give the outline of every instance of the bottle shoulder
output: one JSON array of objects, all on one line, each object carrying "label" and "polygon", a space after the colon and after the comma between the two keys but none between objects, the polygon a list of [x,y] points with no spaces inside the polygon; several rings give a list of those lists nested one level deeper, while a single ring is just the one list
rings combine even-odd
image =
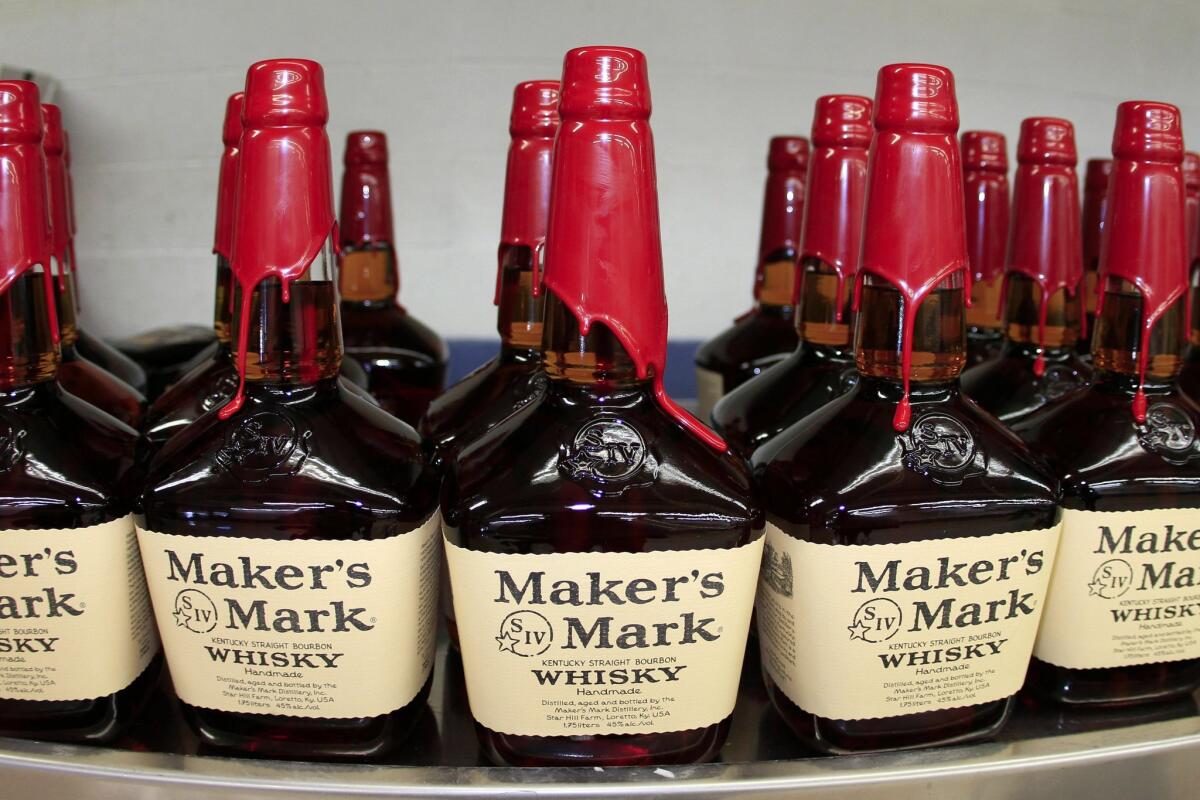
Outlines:
[{"label": "bottle shoulder", "polygon": [[161,444],[187,425],[226,402],[237,389],[238,375],[230,357],[224,353],[215,353],[206,361],[198,364],[161,394],[149,408],[145,416],[144,430],[147,438]]},{"label": "bottle shoulder", "polygon": [[446,524],[467,535],[485,536],[496,530],[507,536],[519,528],[535,538],[554,535],[580,523],[619,537],[628,528],[644,528],[652,536],[674,536],[704,530],[743,531],[754,527],[759,515],[748,470],[731,452],[719,453],[688,433],[658,406],[648,392],[629,398],[605,398],[589,403],[577,396],[563,397],[551,387],[461,451],[448,467],[442,495]]},{"label": "bottle shoulder", "polygon": [[791,315],[766,314],[761,308],[755,308],[734,320],[732,325],[702,344],[697,351],[695,359],[697,366],[718,371],[724,371],[755,366],[767,366],[766,362],[773,363],[796,348],[799,340]]},{"label": "bottle shoulder", "polygon": [[422,437],[435,443],[443,443],[451,440],[468,441],[506,417],[536,393],[539,381],[546,380],[540,369],[540,363],[505,363],[495,357],[465,377],[433,400],[420,422],[418,429]]},{"label": "bottle shoulder", "polygon": [[1082,389],[1091,378],[1091,367],[1073,353],[1065,353],[1059,358],[1045,360],[1043,375],[1037,375],[1034,369],[1035,359],[1025,354],[1006,352],[990,360],[966,370],[961,379],[962,391],[988,412],[1006,424],[1014,424],[1034,413],[1060,402],[1068,396]]},{"label": "bottle shoulder", "polygon": [[370,306],[343,300],[340,308],[344,346],[348,349],[386,353],[396,351],[412,353],[439,363],[447,361],[448,351],[443,340],[431,329],[402,307],[394,303],[389,303]]},{"label": "bottle shoulder", "polygon": [[66,391],[86,401],[132,427],[139,427],[145,405],[145,397],[111,373],[95,364],[79,356],[63,360],[59,365],[56,380]]},{"label": "bottle shoulder", "polygon": [[244,407],[225,421],[213,410],[169,440],[151,461],[140,504],[151,528],[217,529],[223,524],[238,526],[239,531],[277,531],[293,525],[293,534],[311,526],[318,537],[394,528],[393,523],[421,521],[436,509],[437,477],[421,453],[420,440],[412,428],[337,383],[317,396],[289,402],[275,402],[250,394]]},{"label": "bottle shoulder", "polygon": [[972,519],[980,533],[1039,527],[1036,521],[1053,517],[1059,496],[1058,482],[1042,462],[1014,435],[975,404],[953,390],[927,398],[914,391],[910,424],[904,432],[896,432],[892,423],[900,390],[884,382],[863,380],[847,393],[797,423],[753,454],[752,467],[768,517],[835,530],[846,528],[881,532],[891,527],[938,526],[942,517]]}]

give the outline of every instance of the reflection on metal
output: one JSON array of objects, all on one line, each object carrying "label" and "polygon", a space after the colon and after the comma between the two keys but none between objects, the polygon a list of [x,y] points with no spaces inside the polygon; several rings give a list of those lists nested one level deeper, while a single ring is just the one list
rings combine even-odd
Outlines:
[{"label": "reflection on metal", "polygon": [[826,758],[806,756],[768,705],[759,682],[757,658],[749,658],[723,763],[684,767],[605,769],[501,769],[481,765],[466,704],[459,659],[442,649],[428,716],[391,766],[361,766],[239,760],[199,755],[170,702],[162,697],[124,746],[153,753],[0,740],[0,795],[7,800],[77,798],[104,800],[249,800],[290,797],[353,798],[435,797],[464,798],[530,797],[565,798],[751,798],[758,800],[807,798],[960,800],[965,797],[1038,799],[1147,797],[1155,800],[1194,799],[1200,780],[1200,717],[1195,699],[1142,709],[1087,714],[1042,708],[1025,700],[1001,740],[979,745],[870,756]]}]

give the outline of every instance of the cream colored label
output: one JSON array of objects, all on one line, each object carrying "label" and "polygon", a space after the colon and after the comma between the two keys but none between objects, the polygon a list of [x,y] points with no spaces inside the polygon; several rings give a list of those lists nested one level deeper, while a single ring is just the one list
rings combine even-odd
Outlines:
[{"label": "cream colored label", "polygon": [[108,523],[77,529],[33,530],[6,530],[0,533],[0,698],[51,701],[91,699],[109,695],[130,685],[159,651],[131,515]]},{"label": "cream colored label", "polygon": [[707,727],[732,713],[740,676],[763,541],[761,535],[749,544],[733,549],[624,553],[565,553],[542,555],[509,555],[469,550],[445,542],[470,707],[475,718],[489,730],[518,735],[561,736],[668,732]]},{"label": "cream colored label", "polygon": [[698,391],[698,403],[697,418],[706,425],[712,425],[711,414],[714,407],[724,394],[723,376],[715,371],[697,367],[696,372]]},{"label": "cream colored label", "polygon": [[1066,668],[1103,668],[1200,658],[1200,508],[1181,508],[1137,511],[1104,512],[1065,510],[1061,545],[1034,654],[1041,660]]},{"label": "cream colored label", "polygon": [[828,545],[799,541],[769,523],[757,604],[758,629],[764,669],[785,694],[801,708],[821,717],[840,719],[881,718],[984,703],[1012,696],[1023,682],[1044,603],[1059,534],[1058,526],[1052,529],[885,545]]},{"label": "cream colored label", "polygon": [[380,540],[324,541],[171,535],[137,529],[157,621],[177,695],[188,704],[225,711],[328,718],[368,717],[388,713],[411,702],[430,675],[435,644],[440,552],[438,514],[408,533]]}]

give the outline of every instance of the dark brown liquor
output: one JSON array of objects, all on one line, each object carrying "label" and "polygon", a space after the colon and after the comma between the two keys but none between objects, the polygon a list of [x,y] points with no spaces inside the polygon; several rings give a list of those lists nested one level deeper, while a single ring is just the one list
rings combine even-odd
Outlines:
[{"label": "dark brown liquor", "polygon": [[399,275],[393,237],[386,137],[378,131],[354,131],[347,136],[341,201],[340,230],[341,242],[340,289],[343,336],[347,355],[363,367],[367,375],[367,388],[385,410],[415,427],[434,397],[441,393],[444,384],[448,359],[446,347],[438,335],[408,312],[398,301]]},{"label": "dark brown liquor", "polygon": [[[534,399],[462,451],[448,468],[442,496],[446,546],[469,700],[485,754],[496,763],[515,765],[624,765],[697,762],[715,757],[727,732],[745,644],[761,547],[760,516],[751,501],[748,471],[712,432],[674,404],[662,391],[666,330],[645,60],[641,52],[616,46],[571,50],[565,59],[547,247],[546,308],[542,350],[546,382]],[[563,668],[567,656],[590,663],[590,669]],[[634,670],[633,655],[646,663]]]},{"label": "dark brown liquor", "polygon": [[244,386],[220,409],[204,416],[169,440],[152,462],[142,497],[138,534],[173,681],[187,720],[207,750],[268,757],[362,759],[381,757],[411,729],[423,712],[431,675],[437,604],[437,475],[422,459],[419,439],[409,426],[353,393],[338,379],[341,345],[332,241],[333,217],[322,71],[316,62],[288,59],[256,63],[247,78],[232,265],[240,297],[232,323]]},{"label": "dark brown liquor", "polygon": [[1185,224],[1189,240],[1189,275],[1192,313],[1188,347],[1178,380],[1179,388],[1192,399],[1200,398],[1200,314],[1197,303],[1200,298],[1200,154],[1186,151],[1183,164],[1185,185],[1187,194]]},{"label": "dark brown liquor", "polygon": [[1186,341],[1187,248],[1183,215],[1182,140],[1178,109],[1169,104],[1135,101],[1119,105],[1113,143],[1114,158],[1099,275],[1104,291],[1092,344],[1094,376],[1091,386],[1020,426],[1020,433],[1063,479],[1064,525],[1058,560],[1028,681],[1042,695],[1068,705],[1118,705],[1163,700],[1188,694],[1200,687],[1200,627],[1193,612],[1195,554],[1200,548],[1200,473],[1200,446],[1196,441],[1200,409],[1180,391],[1176,380]]},{"label": "dark brown liquor", "polygon": [[[62,389],[55,379],[59,356],[48,243],[41,113],[36,85],[23,81],[0,81],[0,210],[0,408],[0,575],[4,580],[7,617],[20,619],[19,629],[6,632],[6,642],[23,655],[0,662],[0,735],[73,742],[109,742],[117,737],[139,711],[158,675],[157,641],[136,553],[131,507],[138,477],[134,468],[135,431]],[[19,611],[13,599],[24,599]]]},{"label": "dark brown liquor", "polygon": [[558,127],[558,81],[526,81],[515,87],[510,125],[511,144],[509,150],[495,301],[498,308],[499,354],[433,400],[417,428],[438,465],[453,458],[455,453],[512,413],[536,391],[541,364],[542,320],[545,296],[536,285],[540,278],[538,263],[544,249],[549,201],[551,156],[554,137]]},{"label": "dark brown liquor", "polygon": [[1113,162],[1109,159],[1088,159],[1085,173],[1082,218],[1083,255],[1085,272],[1084,285],[1085,321],[1081,337],[1077,347],[1078,352],[1088,360],[1091,356],[1091,341],[1095,325],[1095,316],[1098,293],[1098,270],[1100,255],[1100,245],[1103,233],[1109,180]]},{"label": "dark brown liquor", "polygon": [[698,417],[709,425],[712,410],[719,398],[787,357],[798,345],[794,316],[796,271],[803,218],[809,149],[808,140],[797,136],[776,136],[770,142],[760,242],[754,289],[754,307],[735,320],[732,326],[705,343],[698,349],[695,360],[698,390]]},{"label": "dark brown liquor", "polygon": [[882,750],[977,740],[994,734],[1004,724],[1025,673],[1059,529],[1055,482],[1011,433],[962,395],[957,380],[966,358],[962,176],[956,140],[957,113],[950,70],[928,65],[893,65],[880,70],[867,197],[855,346],[860,378],[856,386],[754,452],[751,465],[767,514],[767,543],[756,611],[768,693],[785,720],[807,746],[830,754]]},{"label": "dark brown liquor", "polygon": [[1082,312],[1083,268],[1081,249],[1079,198],[1073,125],[1068,120],[1034,116],[1023,121],[1019,143],[1008,267],[1004,280],[1006,337],[1000,354],[964,372],[962,390],[992,415],[1009,425],[1064,398],[1084,385],[1092,370],[1076,353]]},{"label": "dark brown liquor", "polygon": [[753,450],[848,389],[857,378],[851,341],[850,291],[858,259],[866,181],[867,151],[872,136],[870,99],[852,95],[828,95],[817,100],[812,131],[813,156],[809,170],[799,273],[796,278],[800,295],[796,320],[800,341],[796,349],[776,366],[756,376],[723,397],[711,412],[712,425],[734,452],[748,458]]},{"label": "dark brown liquor", "polygon": [[145,399],[139,392],[108,371],[81,356],[76,347],[78,338],[70,230],[69,202],[63,152],[63,134],[60,111],[57,106],[47,104],[43,106],[45,129],[43,143],[46,159],[48,201],[51,219],[57,312],[60,328],[61,361],[56,378],[66,390],[135,429],[140,427]]},{"label": "dark brown liquor", "polygon": [[966,311],[967,320],[968,368],[983,363],[999,354],[1004,342],[1004,332],[1001,320],[1002,283],[1009,232],[1010,209],[1006,141],[1003,134],[990,131],[969,131],[962,134],[962,145],[968,250],[972,271],[970,307]]}]

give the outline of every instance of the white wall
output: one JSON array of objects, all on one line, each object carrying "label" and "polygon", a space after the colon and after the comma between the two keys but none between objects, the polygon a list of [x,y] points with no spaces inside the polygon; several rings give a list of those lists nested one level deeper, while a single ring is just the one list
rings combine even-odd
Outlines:
[{"label": "white wall", "polygon": [[769,135],[808,131],[813,100],[831,91],[872,94],[878,66],[903,59],[946,64],[956,72],[964,128],[996,128],[1014,137],[1021,117],[1044,113],[1074,120],[1083,158],[1107,152],[1116,102],[1133,98],[1170,100],[1200,129],[1200,1],[1192,0],[1007,0],[1003,2],[692,2],[529,0],[523,2],[228,0],[200,2],[8,0],[0,4],[0,61],[48,72],[61,81],[60,101],[72,138],[79,211],[78,253],[86,322],[96,332],[117,336],[175,321],[206,322],[210,314],[212,216],[225,96],[241,87],[248,64],[272,56],[305,56],[324,62],[332,112],[329,131],[339,165],[344,134],[355,127],[380,127],[389,132],[405,305],[449,337],[487,337],[493,332],[492,287],[511,87],[520,80],[558,76],[563,52],[582,44],[625,44],[643,49],[649,56],[672,338],[704,338],[748,304]]}]

